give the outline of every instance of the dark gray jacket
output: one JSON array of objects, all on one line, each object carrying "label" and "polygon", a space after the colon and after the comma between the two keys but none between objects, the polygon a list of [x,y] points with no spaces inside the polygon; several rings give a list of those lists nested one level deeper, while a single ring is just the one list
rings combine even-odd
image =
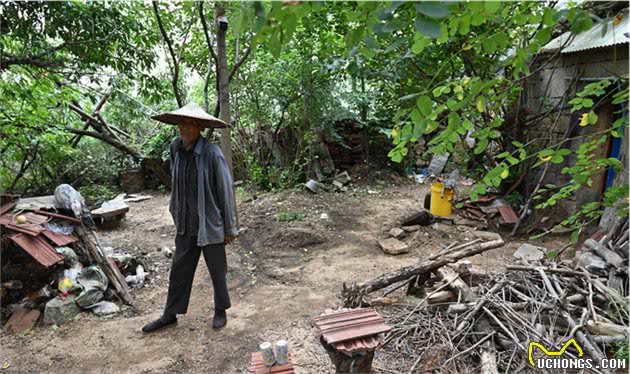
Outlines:
[{"label": "dark gray jacket", "polygon": [[[209,143],[207,139],[200,137],[193,149],[197,170],[197,197],[199,220],[197,239],[197,246],[203,246],[213,244],[223,243],[225,235],[237,236],[238,231],[236,220],[236,206],[234,198],[234,190],[233,181],[225,158],[221,150],[217,145]],[[169,209],[176,225],[183,202],[178,201],[180,196],[175,178],[178,174],[179,154],[175,147],[177,140],[171,144],[171,157],[170,161],[172,178],[172,189]]]}]

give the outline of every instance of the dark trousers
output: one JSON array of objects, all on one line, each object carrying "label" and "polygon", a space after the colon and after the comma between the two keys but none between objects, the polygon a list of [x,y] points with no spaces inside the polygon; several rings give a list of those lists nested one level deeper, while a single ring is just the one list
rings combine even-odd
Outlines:
[{"label": "dark trousers", "polygon": [[177,235],[175,240],[176,248],[172,264],[169,281],[169,287],[165,313],[173,315],[186,313],[188,307],[194,276],[198,263],[201,252],[203,252],[204,258],[212,280],[214,292],[215,309],[228,309],[231,305],[227,287],[226,277],[227,265],[225,247],[223,243],[217,244],[213,244],[202,247],[197,246],[197,237],[181,235]]}]

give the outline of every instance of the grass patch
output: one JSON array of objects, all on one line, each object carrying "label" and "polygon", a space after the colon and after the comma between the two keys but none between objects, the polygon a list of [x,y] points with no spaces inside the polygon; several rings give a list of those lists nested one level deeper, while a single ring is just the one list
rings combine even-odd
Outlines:
[{"label": "grass patch", "polygon": [[298,212],[282,211],[284,212],[279,212],[276,217],[279,222],[280,222],[303,221],[305,218],[305,214],[303,213]]}]

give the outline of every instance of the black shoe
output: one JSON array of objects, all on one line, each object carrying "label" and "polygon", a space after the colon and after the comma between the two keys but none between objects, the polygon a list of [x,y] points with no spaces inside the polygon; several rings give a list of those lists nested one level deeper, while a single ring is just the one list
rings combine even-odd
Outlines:
[{"label": "black shoe", "polygon": [[143,332],[146,333],[152,332],[168,326],[177,325],[177,320],[176,316],[164,316],[163,314],[160,318],[145,325],[142,329]]},{"label": "black shoe", "polygon": [[224,310],[215,310],[215,314],[213,319],[212,328],[216,330],[219,330],[223,328],[227,323],[226,311]]}]

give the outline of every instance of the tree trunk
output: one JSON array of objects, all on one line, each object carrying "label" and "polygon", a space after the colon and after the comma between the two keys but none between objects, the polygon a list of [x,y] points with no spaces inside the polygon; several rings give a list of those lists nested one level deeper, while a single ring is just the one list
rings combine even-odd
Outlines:
[{"label": "tree trunk", "polygon": [[[229,75],[227,69],[226,36],[227,25],[221,26],[220,20],[225,14],[225,10],[221,4],[217,4],[215,11],[215,19],[217,34],[217,59],[218,65],[219,87],[220,119],[229,124],[230,124],[229,91]],[[231,136],[230,127],[221,130],[221,147],[229,167],[231,174],[233,169],[232,159]]]}]

